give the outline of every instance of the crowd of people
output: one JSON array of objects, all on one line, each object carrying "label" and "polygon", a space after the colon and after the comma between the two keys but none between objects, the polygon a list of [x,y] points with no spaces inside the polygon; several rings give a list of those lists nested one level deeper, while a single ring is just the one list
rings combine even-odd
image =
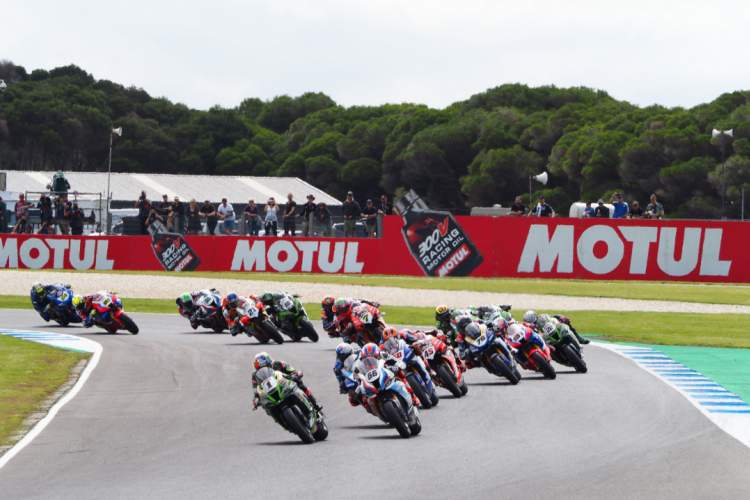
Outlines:
[{"label": "crowd of people", "polygon": [[[76,201],[70,201],[66,192],[53,197],[46,194],[41,194],[36,204],[25,198],[24,194],[20,194],[15,207],[15,224],[9,234],[35,234],[46,235],[57,234],[56,230],[58,227],[62,235],[83,235],[85,214]],[[7,206],[0,196],[0,233],[7,233],[10,228]],[[35,232],[33,224],[30,222],[29,209],[38,209],[40,213],[40,220],[39,227]]]},{"label": "crowd of people", "polygon": [[[610,208],[606,206],[603,199],[599,199],[596,207],[592,207],[592,200],[586,200],[582,218],[647,219],[662,219],[664,215],[664,207],[658,202],[656,194],[650,195],[650,202],[644,211],[639,205],[639,201],[633,201],[630,207],[624,200],[622,193],[613,193],[609,201],[613,208],[613,213],[610,218]],[[523,204],[520,196],[516,198],[514,203],[511,207],[508,216],[549,217],[555,217],[555,211],[545,200],[544,195],[539,195],[537,204],[527,213],[527,207]]]},{"label": "crowd of people", "polygon": [[[309,237],[314,236],[314,227],[325,237],[333,236],[333,218],[330,210],[325,202],[315,202],[315,196],[311,194],[307,196],[307,202],[301,205],[297,204],[292,193],[288,193],[286,202],[281,206],[271,196],[261,208],[252,197],[242,212],[238,213],[225,197],[215,207],[207,197],[201,205],[194,198],[187,204],[180,201],[177,195],[171,202],[165,193],[160,202],[150,202],[144,190],[134,205],[137,209],[142,234],[148,234],[148,227],[156,221],[166,225],[168,231],[184,232],[189,235],[203,234],[205,222],[205,231],[210,235],[215,235],[217,228],[222,235],[233,235],[236,218],[245,216],[248,236],[259,236],[262,227],[266,236],[298,236]],[[365,231],[368,238],[376,238],[377,222],[380,215],[398,215],[397,210],[384,194],[376,207],[371,199],[367,200],[364,209],[354,198],[353,193],[349,191],[341,208],[344,237],[356,237],[356,224],[364,218]],[[301,223],[301,230],[298,234],[298,222]]]}]

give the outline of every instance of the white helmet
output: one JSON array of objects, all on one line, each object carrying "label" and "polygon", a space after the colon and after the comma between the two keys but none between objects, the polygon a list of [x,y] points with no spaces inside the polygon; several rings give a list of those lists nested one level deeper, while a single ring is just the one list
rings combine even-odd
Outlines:
[{"label": "white helmet", "polygon": [[524,322],[529,323],[535,323],[538,319],[537,315],[534,311],[530,310],[524,314],[523,318]]},{"label": "white helmet", "polygon": [[508,327],[506,335],[511,342],[518,343],[522,342],[526,337],[526,333],[527,331],[525,327],[518,323],[514,323]]}]

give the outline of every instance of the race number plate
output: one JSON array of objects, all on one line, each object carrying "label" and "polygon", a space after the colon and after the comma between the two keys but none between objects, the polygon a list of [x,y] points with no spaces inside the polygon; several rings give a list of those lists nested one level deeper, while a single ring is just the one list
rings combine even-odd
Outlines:
[{"label": "race number plate", "polygon": [[394,358],[400,360],[402,359],[404,354],[403,351],[398,351],[392,354],[393,359]]},{"label": "race number plate", "polygon": [[278,382],[275,377],[269,377],[262,382],[261,385],[265,393],[268,393],[272,391],[278,386]]},{"label": "race number plate", "polygon": [[482,346],[487,340],[487,338],[485,334],[484,333],[481,337],[474,341],[474,344],[477,346]]},{"label": "race number plate", "polygon": [[292,309],[293,305],[294,305],[292,301],[289,299],[284,299],[280,304],[281,309],[286,311]]},{"label": "race number plate", "polygon": [[423,349],[423,357],[426,359],[432,359],[435,354],[435,350],[433,346],[430,346]]},{"label": "race number plate", "polygon": [[371,383],[375,381],[379,378],[379,371],[376,369],[367,372],[366,377],[367,382]]},{"label": "race number plate", "polygon": [[555,325],[551,323],[546,323],[548,324],[545,324],[543,329],[546,335],[552,335],[556,330],[556,329]]}]

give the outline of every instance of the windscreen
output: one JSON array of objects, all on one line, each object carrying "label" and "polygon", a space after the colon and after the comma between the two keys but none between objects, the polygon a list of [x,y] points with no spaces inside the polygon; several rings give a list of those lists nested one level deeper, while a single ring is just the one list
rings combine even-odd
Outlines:
[{"label": "windscreen", "polygon": [[398,340],[394,338],[389,338],[383,345],[383,350],[384,350],[390,354],[393,354],[400,350],[399,348],[399,344]]},{"label": "windscreen", "polygon": [[272,368],[268,367],[262,367],[257,373],[255,377],[261,381],[262,381],[273,376],[274,375],[274,371]]}]

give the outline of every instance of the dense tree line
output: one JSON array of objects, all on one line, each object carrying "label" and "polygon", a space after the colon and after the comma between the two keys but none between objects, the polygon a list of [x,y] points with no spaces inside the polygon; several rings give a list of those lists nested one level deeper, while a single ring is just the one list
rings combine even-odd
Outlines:
[{"label": "dense tree line", "polygon": [[611,98],[606,92],[583,88],[530,87],[519,84],[502,85],[440,110],[417,104],[341,107],[323,93],[308,93],[298,97],[280,96],[268,101],[250,97],[233,109],[215,107],[203,112],[150,95],[143,90],[97,79],[75,65],[28,73],[24,68],[4,60],[0,65],[0,76],[9,86],[0,99],[0,169],[99,171],[107,169],[109,130],[122,125],[124,134],[115,141],[112,171],[220,175],[298,176],[338,198],[351,188],[359,198],[400,193],[413,187],[434,206],[465,214],[469,207],[509,203],[518,194],[528,201],[528,175],[550,171],[549,185],[534,184],[534,197],[541,193],[563,215],[572,201],[605,198],[615,191],[624,192],[626,200],[646,202],[654,191],[672,217],[717,218],[721,200],[721,139],[711,139],[711,129],[734,129],[734,138],[726,141],[726,175],[728,216],[739,217],[742,186],[750,185],[750,92],[735,92],[691,109],[637,106]]}]

